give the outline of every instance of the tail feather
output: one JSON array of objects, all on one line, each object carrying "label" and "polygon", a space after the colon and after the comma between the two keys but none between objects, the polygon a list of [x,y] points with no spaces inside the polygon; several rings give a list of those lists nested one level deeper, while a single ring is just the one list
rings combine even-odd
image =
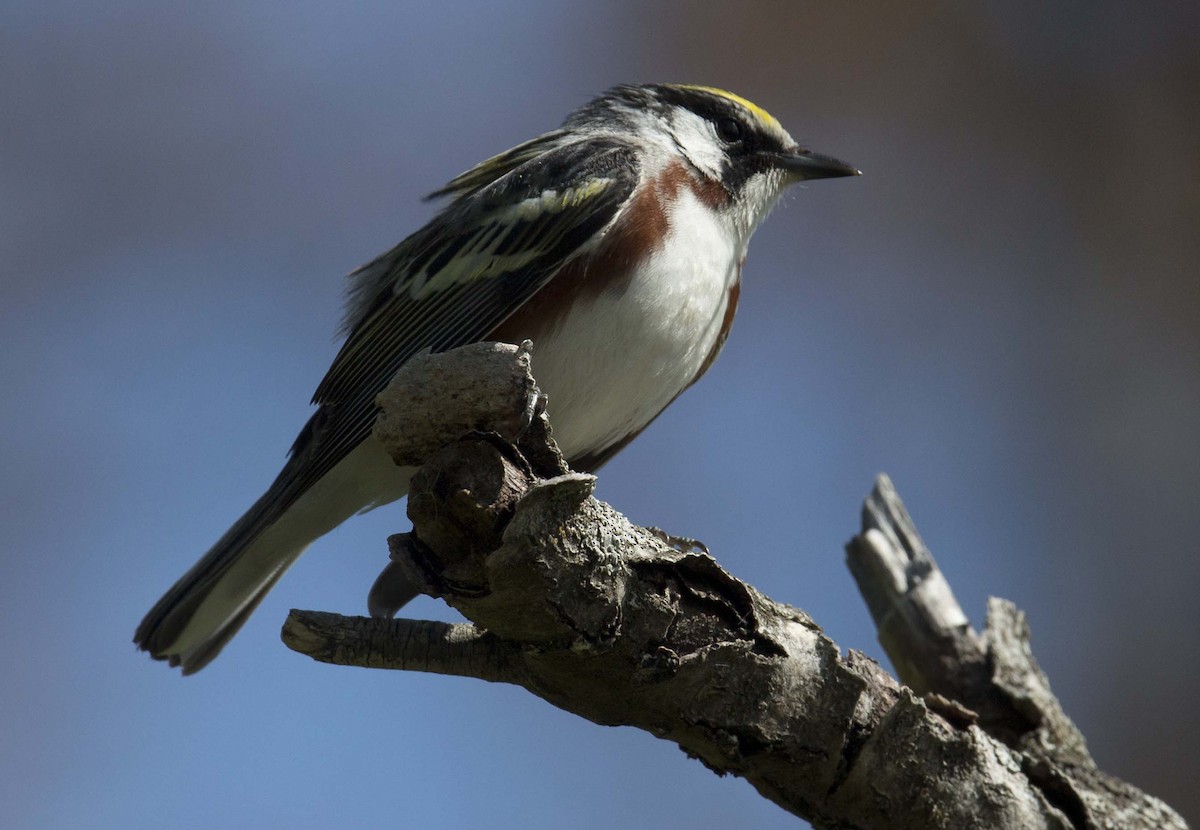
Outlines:
[{"label": "tail feather", "polygon": [[285,570],[303,551],[311,539],[281,539],[278,532],[267,534],[288,512],[279,510],[280,497],[279,488],[273,486],[155,605],[138,626],[134,640],[138,647],[173,666],[182,666],[184,674],[190,674],[204,667],[234,635]]},{"label": "tail feather", "polygon": [[410,471],[398,469],[372,439],[366,441],[298,498],[290,485],[295,479],[288,468],[238,522],[156,603],[138,627],[133,640],[139,648],[191,675],[209,663],[238,631],[271,588],[310,543],[359,511],[397,499],[405,494]]}]

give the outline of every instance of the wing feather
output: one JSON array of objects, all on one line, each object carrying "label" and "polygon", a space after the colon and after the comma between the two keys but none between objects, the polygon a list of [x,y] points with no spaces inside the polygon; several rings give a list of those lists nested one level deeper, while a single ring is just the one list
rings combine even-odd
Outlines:
[{"label": "wing feather", "polygon": [[560,133],[551,133],[485,162],[452,181],[442,192],[458,195],[432,222],[356,273],[347,325],[349,335],[312,399],[320,408],[292,447],[292,460],[281,475],[289,504],[368,436],[377,415],[375,399],[402,364],[423,350],[442,351],[484,338],[538,291],[569,261],[584,253],[627,203],[640,176],[635,153],[627,144],[601,137],[562,144]]}]

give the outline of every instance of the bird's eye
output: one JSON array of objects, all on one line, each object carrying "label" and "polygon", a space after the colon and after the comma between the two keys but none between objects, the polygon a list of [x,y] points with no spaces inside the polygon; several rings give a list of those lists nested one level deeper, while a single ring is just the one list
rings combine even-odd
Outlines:
[{"label": "bird's eye", "polygon": [[744,130],[742,124],[734,118],[725,117],[720,119],[716,122],[716,126],[718,134],[722,139],[728,142],[736,142],[741,140],[744,135]]}]

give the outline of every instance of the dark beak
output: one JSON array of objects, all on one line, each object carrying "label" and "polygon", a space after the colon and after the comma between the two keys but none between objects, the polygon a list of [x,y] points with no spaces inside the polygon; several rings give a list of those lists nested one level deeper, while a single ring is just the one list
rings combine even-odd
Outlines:
[{"label": "dark beak", "polygon": [[796,179],[805,180],[861,175],[861,171],[837,159],[812,152],[800,147],[796,147],[775,156],[779,167],[791,173]]}]

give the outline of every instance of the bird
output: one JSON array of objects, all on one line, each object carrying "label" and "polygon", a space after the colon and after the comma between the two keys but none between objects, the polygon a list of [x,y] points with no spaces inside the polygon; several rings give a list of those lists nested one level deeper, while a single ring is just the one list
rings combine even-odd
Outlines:
[{"label": "bird", "polygon": [[313,541],[356,514],[395,501],[406,494],[413,470],[397,467],[372,434],[377,395],[412,356],[482,341],[537,344],[536,375],[549,407],[555,438],[572,469],[593,472],[629,443],[710,367],[725,344],[738,303],[741,275],[751,235],[792,183],[861,174],[853,166],[798,145],[772,115],[743,97],[714,87],[679,84],[616,85],[572,112],[559,127],[482,161],[426,198],[448,200],[432,220],[391,249],[351,273],[341,334],[346,338],[311,400],[318,408],[296,438],[282,470],[266,492],[149,611],[135,631],[134,643],[153,657],[192,675],[214,659],[292,563]]}]

